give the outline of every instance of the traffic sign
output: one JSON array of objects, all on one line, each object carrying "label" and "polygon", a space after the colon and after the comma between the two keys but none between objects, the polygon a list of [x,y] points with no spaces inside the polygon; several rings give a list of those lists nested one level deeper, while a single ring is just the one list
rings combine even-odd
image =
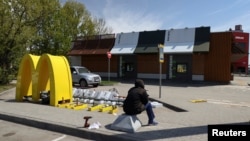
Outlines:
[{"label": "traffic sign", "polygon": [[160,63],[164,63],[164,54],[163,50],[164,46],[163,44],[159,44],[158,46],[159,50],[159,61]]},{"label": "traffic sign", "polygon": [[107,52],[107,57],[110,59],[112,55],[111,54],[110,52]]}]

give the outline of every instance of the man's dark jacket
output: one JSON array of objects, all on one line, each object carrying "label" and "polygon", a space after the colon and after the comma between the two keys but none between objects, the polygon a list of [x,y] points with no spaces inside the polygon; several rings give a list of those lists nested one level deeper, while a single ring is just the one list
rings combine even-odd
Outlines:
[{"label": "man's dark jacket", "polygon": [[135,86],[130,89],[129,88],[128,94],[123,104],[123,109],[126,114],[130,115],[134,115],[139,114],[144,110],[145,110],[145,106],[148,102],[148,95],[145,89],[144,88],[144,84],[143,80],[137,79],[136,78],[135,85]]}]

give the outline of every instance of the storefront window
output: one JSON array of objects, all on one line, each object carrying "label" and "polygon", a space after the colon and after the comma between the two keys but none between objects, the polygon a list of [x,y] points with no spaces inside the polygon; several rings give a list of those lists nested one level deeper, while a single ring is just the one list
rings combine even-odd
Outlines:
[{"label": "storefront window", "polygon": [[240,47],[242,50],[246,51],[246,43],[242,42],[239,42],[235,44]]},{"label": "storefront window", "polygon": [[177,64],[177,73],[186,73],[187,71],[187,64]]}]

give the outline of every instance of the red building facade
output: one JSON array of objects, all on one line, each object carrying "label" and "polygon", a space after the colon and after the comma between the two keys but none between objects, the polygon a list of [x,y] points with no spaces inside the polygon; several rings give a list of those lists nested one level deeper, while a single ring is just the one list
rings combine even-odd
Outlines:
[{"label": "red building facade", "polygon": [[[104,35],[93,36],[90,38],[86,37],[75,41],[72,48],[68,54],[68,57],[75,58],[69,63],[73,65],[82,65],[87,67],[92,71],[99,74],[104,78],[108,76],[117,78],[132,79],[136,78],[159,79],[159,59],[158,44],[164,44],[164,61],[162,64],[162,79],[173,81],[211,81],[229,83],[233,78],[233,73],[241,72],[242,73],[246,73],[248,68],[249,42],[249,33],[244,33],[241,28],[222,32],[210,32],[210,27],[199,27],[197,28],[174,29],[166,30],[147,31]],[[111,52],[112,56],[109,61],[107,56],[107,52]],[[108,68],[108,61],[110,64],[110,68]]]},{"label": "red building facade", "polygon": [[235,51],[235,52],[232,56],[232,71],[235,73],[247,73],[248,71],[248,67],[249,61],[248,63],[249,49],[249,35],[250,34],[241,32],[235,31],[231,33],[233,33],[233,46],[237,46],[238,50],[239,51]]}]

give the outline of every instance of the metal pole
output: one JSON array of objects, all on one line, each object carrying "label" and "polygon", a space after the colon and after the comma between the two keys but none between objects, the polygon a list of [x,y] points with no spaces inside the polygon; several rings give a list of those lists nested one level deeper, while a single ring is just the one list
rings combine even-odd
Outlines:
[{"label": "metal pole", "polygon": [[161,77],[162,73],[162,63],[160,63],[160,75],[159,79],[160,77],[159,82],[159,98],[161,98],[161,91],[162,79],[162,75]]},{"label": "metal pole", "polygon": [[159,72],[160,70],[159,75],[159,98],[161,98],[161,92],[162,78],[162,64],[164,61],[164,55],[163,51],[164,45],[162,44],[158,44],[159,58],[159,64],[160,62],[159,66],[160,64],[159,70],[160,68]]},{"label": "metal pole", "polygon": [[110,81],[110,57],[108,60],[108,81]]}]

